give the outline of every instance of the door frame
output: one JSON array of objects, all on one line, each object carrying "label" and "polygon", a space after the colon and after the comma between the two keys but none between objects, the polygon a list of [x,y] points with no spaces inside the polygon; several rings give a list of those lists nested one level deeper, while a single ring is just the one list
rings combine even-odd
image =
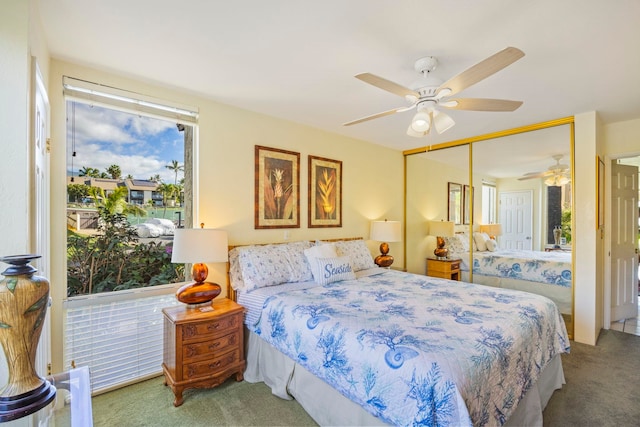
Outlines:
[{"label": "door frame", "polygon": [[611,253],[612,244],[611,233],[611,223],[612,203],[610,187],[612,180],[612,172],[611,161],[631,157],[636,157],[640,156],[640,151],[627,153],[604,155],[605,173],[604,216],[604,229],[599,230],[600,235],[603,240],[603,251],[602,258],[604,266],[603,271],[603,293],[602,297],[603,305],[603,323],[602,328],[606,329],[610,329],[611,323]]}]

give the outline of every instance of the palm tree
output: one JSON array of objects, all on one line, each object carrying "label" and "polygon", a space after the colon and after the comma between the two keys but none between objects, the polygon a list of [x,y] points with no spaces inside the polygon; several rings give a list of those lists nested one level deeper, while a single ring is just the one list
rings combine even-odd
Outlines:
[{"label": "palm tree", "polygon": [[174,185],[177,185],[177,176],[179,171],[184,171],[184,166],[179,164],[180,163],[176,160],[172,160],[170,165],[166,165],[165,167],[170,170],[174,171],[175,175]]},{"label": "palm tree", "polygon": [[106,168],[106,172],[110,175],[112,179],[116,180],[121,178],[122,172],[120,166],[114,164]]},{"label": "palm tree", "polygon": [[161,182],[161,178],[159,174],[157,174],[150,177],[149,180],[156,183],[160,183]]},{"label": "palm tree", "polygon": [[168,199],[170,199],[175,193],[176,186],[172,184],[169,184],[163,183],[159,185],[158,186],[156,190],[157,191],[158,191],[162,194],[163,198],[163,203],[164,209],[163,218],[166,217],[166,211]]},{"label": "palm tree", "polygon": [[78,174],[79,177],[85,176],[89,177],[98,178],[100,174],[99,170],[95,168],[83,166],[79,171]]}]

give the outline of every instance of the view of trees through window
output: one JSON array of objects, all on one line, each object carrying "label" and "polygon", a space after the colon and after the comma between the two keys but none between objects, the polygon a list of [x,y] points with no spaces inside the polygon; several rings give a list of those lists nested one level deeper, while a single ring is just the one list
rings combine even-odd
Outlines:
[{"label": "view of trees through window", "polygon": [[169,121],[74,101],[67,101],[67,295],[71,296],[136,288],[184,281],[184,265],[171,263],[171,248],[174,229],[185,224],[185,205],[191,201],[185,199],[185,144],[184,126]]}]

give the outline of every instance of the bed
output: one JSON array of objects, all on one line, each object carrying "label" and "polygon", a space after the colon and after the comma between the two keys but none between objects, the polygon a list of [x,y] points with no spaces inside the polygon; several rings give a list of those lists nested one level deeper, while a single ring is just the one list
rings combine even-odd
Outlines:
[{"label": "bed", "polygon": [[[561,313],[569,315],[572,311],[572,257],[571,252],[559,251],[544,252],[540,251],[524,250],[501,249],[483,233],[474,233],[473,268],[473,282],[490,286],[519,290],[543,295],[553,300],[558,306]],[[462,280],[469,281],[469,251],[468,236],[463,232],[453,237],[446,239],[447,245],[450,249],[450,257],[461,258]],[[484,246],[480,241],[484,240]],[[492,243],[487,246],[488,241]]]},{"label": "bed", "polygon": [[541,425],[543,409],[554,390],[561,388],[564,381],[560,355],[569,351],[569,341],[561,314],[554,303],[546,297],[505,289],[435,278],[376,267],[363,240],[327,244],[306,242],[238,247],[230,251],[230,278],[238,300],[246,309],[245,322],[248,332],[246,381],[265,382],[277,396],[287,399],[295,398],[320,425]]}]

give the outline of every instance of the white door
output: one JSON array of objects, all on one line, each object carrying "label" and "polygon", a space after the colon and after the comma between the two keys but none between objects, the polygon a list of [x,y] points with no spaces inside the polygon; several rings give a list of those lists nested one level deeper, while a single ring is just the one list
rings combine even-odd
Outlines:
[{"label": "white door", "polygon": [[[32,108],[30,122],[31,148],[32,158],[31,187],[30,242],[31,252],[42,256],[32,264],[38,269],[37,275],[50,278],[50,247],[49,234],[50,230],[49,187],[49,159],[48,146],[49,124],[49,106],[47,94],[35,58],[32,62]],[[47,375],[47,366],[51,360],[50,337],[50,314],[48,310],[36,354],[36,369],[39,375],[43,376]]]},{"label": "white door", "polygon": [[615,159],[612,163],[611,184],[611,227],[612,231],[611,242],[611,323],[622,319],[638,317],[638,257],[637,253],[638,225],[638,167],[617,164]]},{"label": "white door", "polygon": [[527,190],[523,191],[499,192],[499,210],[498,221],[502,226],[502,234],[499,238],[500,247],[506,249],[532,250],[532,191]]}]

